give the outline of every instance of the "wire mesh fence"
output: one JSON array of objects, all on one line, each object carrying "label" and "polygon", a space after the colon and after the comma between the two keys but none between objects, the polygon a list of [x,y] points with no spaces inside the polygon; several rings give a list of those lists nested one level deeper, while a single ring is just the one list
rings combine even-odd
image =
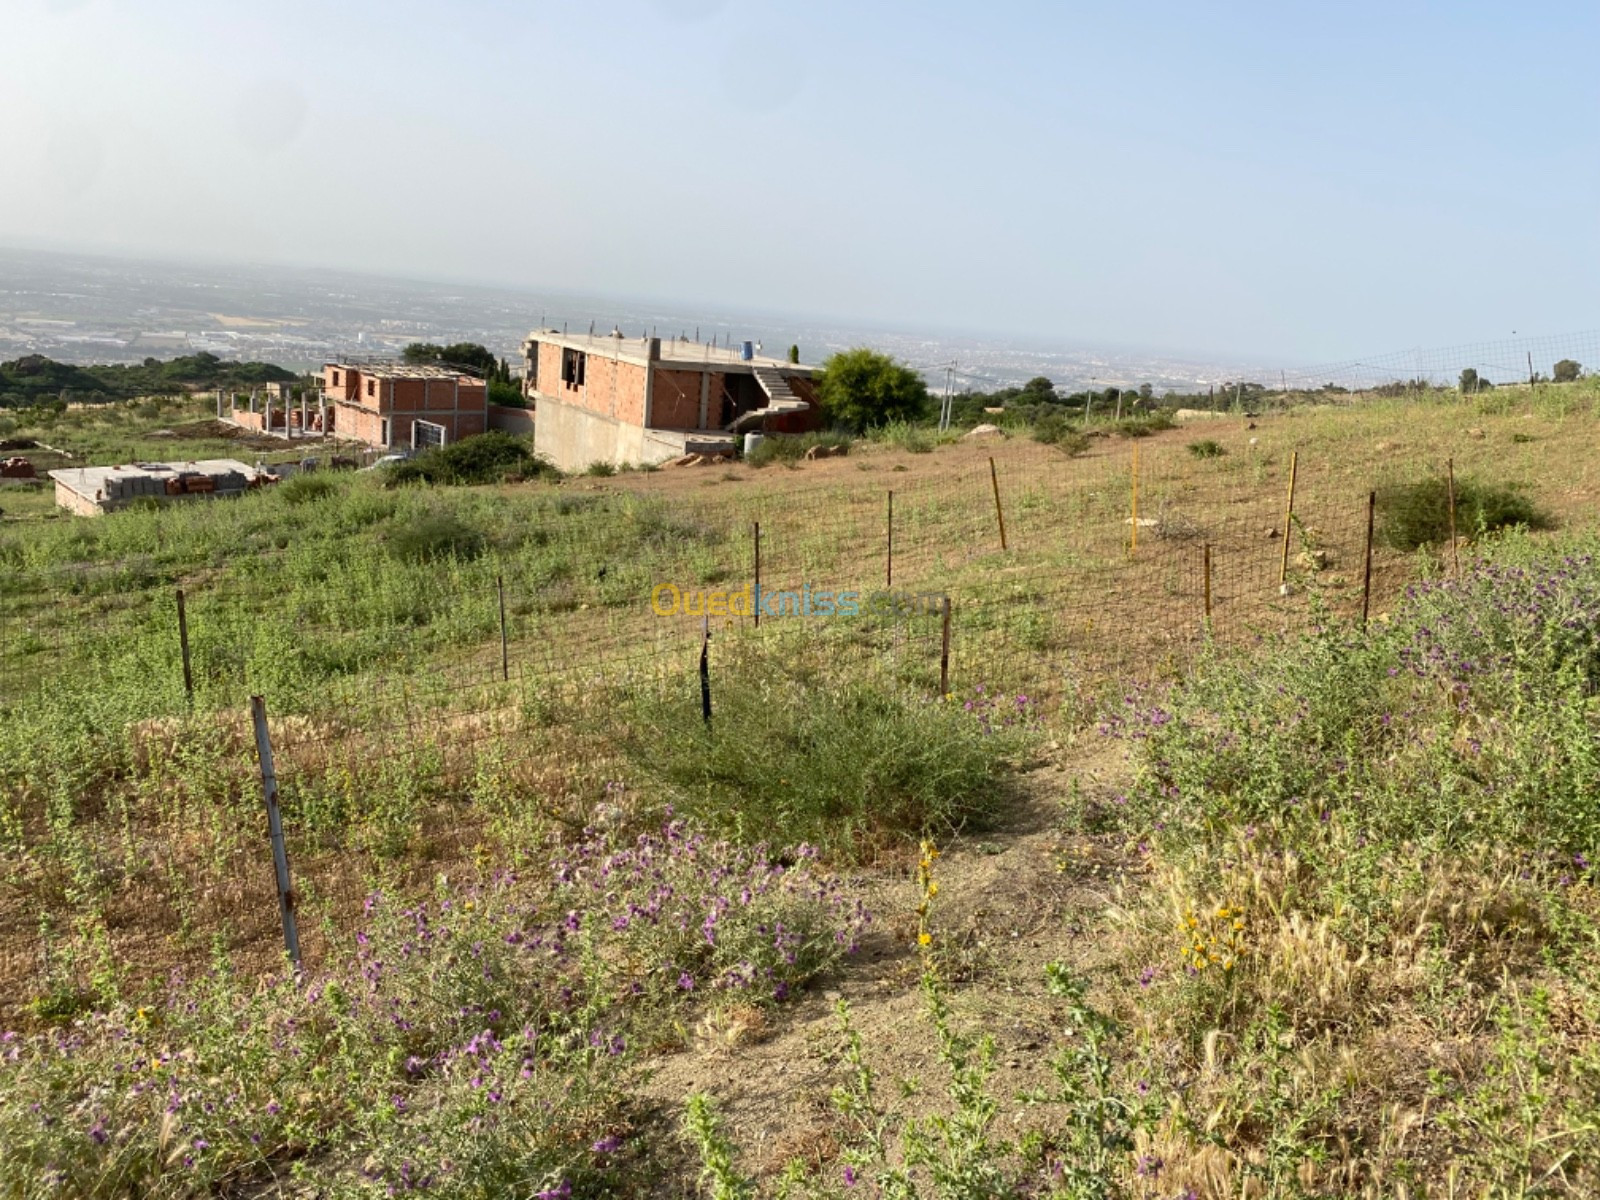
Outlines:
[{"label": "wire mesh fence", "polygon": [[1383,608],[1410,575],[1409,562],[1378,547],[1369,566],[1369,490],[1342,465],[1308,453],[1208,462],[1182,448],[1108,442],[1076,459],[1039,445],[1010,443],[904,479],[788,476],[732,492],[711,476],[655,489],[543,490],[517,510],[493,509],[486,532],[427,504],[371,490],[338,510],[343,527],[314,554],[241,507],[210,519],[232,521],[224,540],[198,518],[132,515],[125,526],[84,526],[75,562],[15,561],[1,583],[0,671],[3,876],[0,880],[0,1021],[30,1003],[68,1006],[112,978],[153,978],[227,951],[239,970],[267,970],[284,950],[250,698],[265,702],[303,958],[314,965],[352,934],[373,888],[420,890],[439,878],[516,866],[555,827],[592,822],[636,774],[620,746],[641,735],[685,737],[708,719],[716,736],[739,738],[738,716],[718,703],[730,681],[780,677],[807,687],[863,677],[927,704],[1024,693],[1032,706],[1072,706],[1113,680],[1172,676],[1206,643],[1244,644]]}]

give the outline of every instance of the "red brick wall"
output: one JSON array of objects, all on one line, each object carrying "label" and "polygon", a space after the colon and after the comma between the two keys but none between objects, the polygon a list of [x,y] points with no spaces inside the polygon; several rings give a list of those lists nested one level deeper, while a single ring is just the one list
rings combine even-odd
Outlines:
[{"label": "red brick wall", "polygon": [[656,368],[654,373],[653,388],[651,400],[651,426],[655,428],[681,430],[699,429],[699,412],[702,378],[702,372]]},{"label": "red brick wall", "polygon": [[561,378],[563,347],[549,342],[541,342],[539,348],[539,391],[566,403],[637,425],[643,425],[646,368],[638,363],[615,359],[603,353],[588,353],[585,366],[585,385],[581,388],[571,388]]}]

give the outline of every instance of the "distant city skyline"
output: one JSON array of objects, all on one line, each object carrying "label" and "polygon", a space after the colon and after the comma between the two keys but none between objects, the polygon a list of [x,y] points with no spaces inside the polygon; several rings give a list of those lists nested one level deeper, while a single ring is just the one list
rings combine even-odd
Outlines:
[{"label": "distant city skyline", "polygon": [[1356,1],[1339,6],[1029,3],[778,4],[776,0],[620,0],[610,5],[463,0],[445,10],[408,0],[230,6],[180,0],[14,0],[0,50],[0,243],[70,252],[312,267],[596,296],[658,297],[643,307],[818,313],[843,326],[919,329],[1064,346],[1140,346],[1229,360],[1333,361],[1383,346],[1429,345],[1597,325],[1590,289],[1600,238],[1594,213],[1596,81],[1569,56],[1600,33],[1600,9],[1579,3],[1425,6]]}]

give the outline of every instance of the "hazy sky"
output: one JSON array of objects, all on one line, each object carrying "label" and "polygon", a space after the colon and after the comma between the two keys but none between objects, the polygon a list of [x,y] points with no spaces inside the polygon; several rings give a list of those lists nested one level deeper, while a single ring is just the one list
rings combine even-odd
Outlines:
[{"label": "hazy sky", "polygon": [[1071,345],[1114,343],[1318,361],[1393,348],[1595,327],[1600,217],[1600,74],[1593,69],[1600,5],[1589,3],[1080,3],[709,0],[0,0],[0,242],[60,249],[305,265],[831,315],[898,327],[1021,333]]}]

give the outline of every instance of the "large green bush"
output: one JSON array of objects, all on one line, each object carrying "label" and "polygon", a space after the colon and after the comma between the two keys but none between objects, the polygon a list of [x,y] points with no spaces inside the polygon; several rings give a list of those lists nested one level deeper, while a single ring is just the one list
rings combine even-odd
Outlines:
[{"label": "large green bush", "polygon": [[492,431],[448,445],[424,451],[411,460],[388,467],[386,481],[391,486],[416,483],[463,485],[497,482],[513,474],[529,477],[558,475],[553,466],[536,456],[527,441],[500,431]]},{"label": "large green bush", "polygon": [[[1448,544],[1450,539],[1450,483],[1445,476],[1432,476],[1419,482],[1394,485],[1378,490],[1378,510],[1384,542],[1397,549],[1412,551],[1422,546]],[[1455,526],[1457,535],[1475,538],[1504,528],[1519,526],[1536,531],[1554,527],[1554,519],[1529,499],[1517,485],[1485,484],[1462,476],[1455,479]]]}]

